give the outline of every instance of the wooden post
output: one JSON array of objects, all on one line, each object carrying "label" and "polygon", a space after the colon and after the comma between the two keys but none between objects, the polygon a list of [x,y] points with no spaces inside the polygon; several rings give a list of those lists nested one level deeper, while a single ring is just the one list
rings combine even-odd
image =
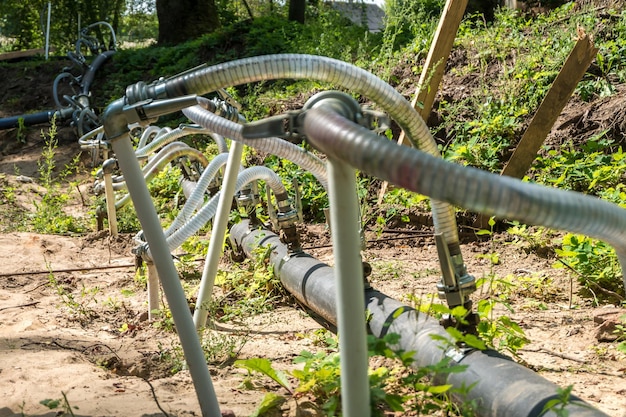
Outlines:
[{"label": "wooden post", "polygon": [[[521,179],[531,166],[541,146],[550,132],[558,117],[569,100],[576,86],[597,54],[598,50],[585,32],[579,27],[577,42],[562,68],[532,119],[527,129],[524,133],[513,154],[500,174]],[[487,228],[489,217],[480,214],[474,223],[474,227],[481,229]]]},{"label": "wooden post", "polygon": [[[454,40],[467,5],[468,0],[447,0],[436,31],[416,89],[416,93],[411,102],[412,106],[417,109],[422,118],[426,121],[430,114],[432,106],[442,78],[444,74],[447,60],[453,45]],[[378,202],[381,203],[388,186],[388,182],[383,182],[379,193]],[[402,145],[405,141],[405,134],[401,131],[398,143]]]},{"label": "wooden post", "polygon": [[578,39],[576,44],[547,94],[543,100],[516,148],[513,154],[500,174],[518,178],[522,178],[531,166],[541,146],[550,132],[558,117],[569,100],[576,86],[597,54],[598,50],[585,32],[579,27],[578,32]]}]

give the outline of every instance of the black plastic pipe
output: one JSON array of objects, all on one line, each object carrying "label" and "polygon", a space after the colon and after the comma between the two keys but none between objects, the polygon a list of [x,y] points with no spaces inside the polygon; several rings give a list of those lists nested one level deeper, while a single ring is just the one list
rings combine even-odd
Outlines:
[{"label": "black plastic pipe", "polygon": [[[420,367],[437,364],[447,356],[451,358],[452,363],[467,366],[464,372],[445,375],[435,375],[436,383],[447,383],[460,390],[472,387],[467,393],[456,395],[453,399],[458,403],[475,402],[477,415],[487,417],[523,417],[558,416],[553,411],[543,412],[545,405],[550,401],[558,398],[558,386],[493,350],[462,352],[456,349],[446,349],[442,342],[433,340],[433,335],[447,338],[450,347],[454,345],[454,341],[436,319],[419,312],[380,292],[370,288],[365,290],[365,301],[369,319],[368,328],[373,335],[380,337],[393,333],[400,335],[399,345],[392,347],[398,351],[415,352],[414,365]],[[245,220],[232,227],[230,237],[232,245],[250,257],[257,247],[271,246],[270,262],[284,287],[301,302],[331,324],[336,325],[337,314],[334,272],[332,268],[307,254],[289,254],[287,246],[282,243],[277,235],[265,229],[251,229],[249,221]],[[604,413],[592,407],[576,396],[571,396],[565,408],[571,417],[608,417]]]},{"label": "black plastic pipe", "polygon": [[108,50],[98,55],[91,64],[88,68],[83,78],[82,94],[89,95],[92,83],[98,70],[103,66],[116,51],[114,50]]},{"label": "black plastic pipe", "polygon": [[60,110],[48,110],[30,114],[26,114],[4,118],[0,118],[0,130],[15,128],[20,127],[20,119],[22,119],[23,126],[29,126],[47,123],[51,123],[54,118],[57,120],[65,120],[71,116],[71,111],[64,109]]},{"label": "black plastic pipe", "polygon": [[52,119],[55,113],[54,109],[31,114],[26,114],[18,116],[9,117],[0,119],[0,129],[8,129],[15,128],[19,127],[20,123],[20,119],[22,119],[23,126],[29,126],[38,124],[49,123]]}]

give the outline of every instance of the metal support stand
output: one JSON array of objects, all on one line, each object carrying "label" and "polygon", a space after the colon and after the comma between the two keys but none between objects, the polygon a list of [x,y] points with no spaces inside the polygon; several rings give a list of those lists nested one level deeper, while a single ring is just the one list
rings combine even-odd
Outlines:
[{"label": "metal support stand", "polygon": [[328,165],[330,209],[330,216],[333,227],[332,240],[334,253],[338,309],[337,317],[341,373],[342,410],[345,417],[367,417],[371,415],[370,404],[370,393],[368,373],[368,357],[366,333],[363,270],[360,252],[361,241],[359,232],[358,203],[356,192],[356,171],[347,165],[329,158]]},{"label": "metal support stand", "polygon": [[186,298],[155,208],[131,143],[128,124],[135,120],[128,120],[126,110],[134,111],[125,106],[124,99],[119,99],[108,106],[103,116],[105,132],[111,143],[124,177],[139,220],[152,253],[155,265],[172,315],[194,386],[203,417],[215,417],[221,415],[217,399],[206,362],[203,350],[192,320]]},{"label": "metal support stand", "polygon": [[199,292],[193,317],[194,324],[196,329],[200,329],[206,326],[208,310],[207,308],[211,298],[214,283],[220,257],[223,251],[224,241],[228,225],[229,216],[233,199],[243,151],[245,145],[239,142],[233,141],[230,149],[228,161],[226,167],[214,223],[213,226],[200,286]]},{"label": "metal support stand", "polygon": [[113,170],[117,165],[117,161],[113,159],[108,159],[103,164],[102,168],[104,177],[105,193],[105,197],[107,209],[107,215],[110,235],[115,238],[118,234],[117,222],[116,218],[115,195],[113,187],[112,176]]}]

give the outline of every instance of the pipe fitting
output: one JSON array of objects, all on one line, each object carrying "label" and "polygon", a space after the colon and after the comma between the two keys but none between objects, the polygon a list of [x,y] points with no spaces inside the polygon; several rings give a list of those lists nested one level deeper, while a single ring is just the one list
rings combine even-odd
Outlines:
[{"label": "pipe fitting", "polygon": [[448,306],[452,308],[456,306],[464,305],[468,300],[470,295],[476,291],[476,281],[474,277],[468,274],[467,274],[459,278],[455,286],[447,286],[443,281],[443,280],[437,283],[437,287],[439,298],[447,302]]},{"label": "pipe fitting", "polygon": [[113,174],[114,171],[118,169],[117,159],[110,158],[103,162],[102,167],[102,173],[105,175],[109,174]]},{"label": "pipe fitting", "polygon": [[125,98],[121,98],[114,101],[107,106],[102,116],[103,125],[106,136],[109,140],[114,140],[129,132],[128,123],[124,110],[125,104]]},{"label": "pipe fitting", "polygon": [[296,225],[299,221],[299,214],[296,209],[292,209],[287,212],[279,212],[277,215],[277,227],[278,225],[280,239],[282,243],[286,244],[290,252],[297,252],[301,251],[300,237]]},{"label": "pipe fitting", "polygon": [[257,181],[253,181],[239,191],[236,196],[237,205],[245,210],[249,214],[253,213],[254,209],[259,202],[259,197],[258,190]]}]

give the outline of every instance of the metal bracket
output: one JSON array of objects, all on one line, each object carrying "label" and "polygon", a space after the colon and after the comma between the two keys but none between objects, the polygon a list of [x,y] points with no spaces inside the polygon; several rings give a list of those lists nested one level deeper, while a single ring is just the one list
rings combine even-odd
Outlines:
[{"label": "metal bracket", "polygon": [[299,134],[299,126],[298,117],[302,114],[302,110],[292,111],[283,114],[270,117],[257,121],[250,122],[243,125],[242,132],[242,136],[246,139],[256,139],[274,137],[280,137],[294,143],[301,143],[304,137]]},{"label": "metal bracket", "polygon": [[457,267],[457,263],[450,254],[447,244],[442,234],[435,234],[435,240],[442,272],[442,279],[437,285],[439,298],[445,300],[450,308],[466,304],[469,299],[469,295],[476,291],[476,282],[474,277],[468,274],[463,266]]}]

